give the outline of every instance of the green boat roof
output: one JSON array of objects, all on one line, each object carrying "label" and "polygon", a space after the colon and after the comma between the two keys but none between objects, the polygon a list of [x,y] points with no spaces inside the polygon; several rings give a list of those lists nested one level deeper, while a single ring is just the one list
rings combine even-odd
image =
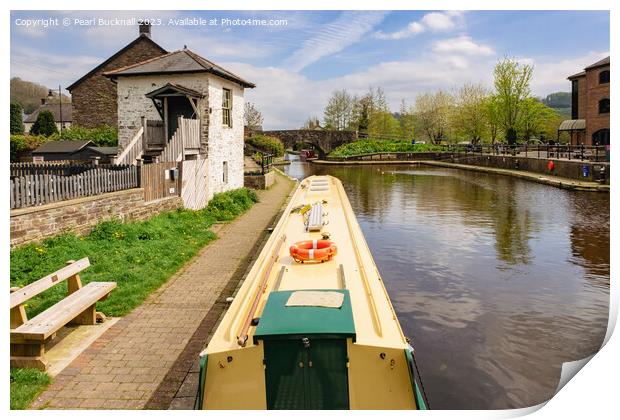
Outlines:
[{"label": "green boat roof", "polygon": [[288,299],[295,290],[271,292],[261,316],[254,337],[254,342],[260,339],[271,338],[293,338],[305,336],[335,337],[352,337],[355,342],[355,329],[349,291],[344,289],[327,290],[323,289],[321,291],[339,292],[344,295],[342,306],[338,308],[315,306],[286,306]]}]

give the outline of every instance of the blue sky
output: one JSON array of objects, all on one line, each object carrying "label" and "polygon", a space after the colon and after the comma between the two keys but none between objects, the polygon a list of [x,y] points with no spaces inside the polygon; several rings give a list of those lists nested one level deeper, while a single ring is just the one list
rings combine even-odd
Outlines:
[{"label": "blue sky", "polygon": [[[253,12],[245,11],[141,11],[73,11],[51,12],[21,11],[11,13],[11,75],[51,86],[67,86],[136,37],[136,26],[77,26],[74,19],[105,19],[138,17],[161,20],[162,25],[154,26],[152,38],[170,52],[184,46],[256,83],[258,88],[247,91],[246,95],[265,115],[265,128],[298,128],[310,116],[322,117],[323,106],[333,90],[343,88],[361,96],[371,86],[382,86],[394,111],[403,99],[411,103],[419,93],[441,89],[450,90],[467,81],[484,83],[491,87],[493,64],[506,55],[534,65],[533,93],[540,96],[559,90],[570,90],[566,77],[610,53],[609,12],[569,11],[272,11]],[[286,19],[286,24],[267,26],[222,26],[221,19]],[[174,20],[185,18],[218,19],[218,25],[180,26]],[[58,18],[59,26],[24,26],[25,19]],[[69,19],[70,25],[65,27],[63,19]]]}]

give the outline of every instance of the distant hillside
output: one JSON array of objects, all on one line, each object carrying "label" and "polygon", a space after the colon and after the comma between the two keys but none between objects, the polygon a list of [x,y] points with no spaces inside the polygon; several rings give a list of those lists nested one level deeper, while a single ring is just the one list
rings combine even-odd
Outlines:
[{"label": "distant hillside", "polygon": [[[48,103],[58,102],[58,89],[52,89],[53,94],[53,98],[47,98],[49,90],[48,88],[37,83],[23,80],[17,77],[15,77],[10,79],[10,101],[13,102],[20,103],[24,109],[25,114],[29,114],[39,107],[42,98],[46,98]],[[70,97],[64,94],[63,95],[63,103],[70,103]]]},{"label": "distant hillside", "polygon": [[548,95],[545,98],[541,99],[541,102],[557,111],[560,115],[570,117],[571,111],[571,92],[556,92]]}]

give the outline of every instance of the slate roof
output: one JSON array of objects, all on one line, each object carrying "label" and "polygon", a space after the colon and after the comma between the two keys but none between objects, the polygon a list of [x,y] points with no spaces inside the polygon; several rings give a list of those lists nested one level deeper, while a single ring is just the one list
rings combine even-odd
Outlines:
[{"label": "slate roof", "polygon": [[156,97],[167,92],[176,92],[181,94],[198,98],[201,98],[205,95],[195,90],[191,89],[179,84],[173,83],[167,83],[166,85],[160,88],[154,90],[145,95],[149,98]]},{"label": "slate roof", "polygon": [[34,154],[45,153],[73,153],[93,144],[91,141],[50,141],[45,143],[33,151]]},{"label": "slate roof", "polygon": [[[48,104],[47,103],[42,105],[26,117],[24,120],[25,123],[34,123],[37,118],[39,113],[44,110],[50,111],[54,117],[54,121],[59,123],[61,122],[60,115],[60,104],[56,103]],[[72,108],[71,103],[62,103],[62,122],[68,123],[72,122]]]},{"label": "slate roof", "polygon": [[106,77],[115,78],[121,76],[130,76],[160,74],[191,73],[196,73],[207,72],[237,83],[244,87],[251,88],[256,86],[252,83],[245,80],[231,72],[187,49],[182,49],[132,65],[123,67],[104,73]]},{"label": "slate roof", "polygon": [[576,74],[569,76],[567,79],[571,80],[576,78],[583,77],[587,74],[585,73],[587,72],[583,71]]},{"label": "slate roof", "polygon": [[610,56],[607,57],[585,68],[585,70],[587,70],[602,66],[611,64],[610,63]]},{"label": "slate roof", "polygon": [[76,87],[83,81],[98,71],[112,61],[125,52],[131,48],[141,40],[145,40],[152,43],[153,45],[161,50],[163,55],[168,52],[148,36],[144,34],[142,34],[128,44],[113,55],[98,65],[79,79],[66,88],[70,92]]},{"label": "slate roof", "polygon": [[104,155],[113,156],[118,154],[118,147],[114,146],[115,147],[98,147],[90,146],[87,148],[97,152]]}]

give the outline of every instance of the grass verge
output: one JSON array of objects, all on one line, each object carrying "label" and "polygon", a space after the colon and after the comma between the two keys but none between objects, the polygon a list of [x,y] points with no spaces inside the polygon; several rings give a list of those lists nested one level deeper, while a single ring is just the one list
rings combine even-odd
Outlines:
[{"label": "grass verge", "polygon": [[35,397],[50,383],[50,377],[45,373],[35,369],[23,369],[11,369],[10,398],[10,410],[24,410]]},{"label": "grass verge", "polygon": [[[68,260],[76,260],[88,256],[92,265],[80,274],[83,284],[93,281],[117,281],[117,286],[108,299],[97,304],[97,309],[111,316],[123,316],[139,305],[155,290],[164,283],[203,247],[217,237],[209,229],[215,222],[230,221],[250,208],[259,199],[251,189],[242,189],[216,194],[205,209],[196,211],[182,209],[157,215],[146,221],[123,223],[112,221],[98,224],[90,234],[81,237],[71,234],[54,237],[35,244],[30,244],[11,250],[10,285],[21,287],[63,267]],[[48,375],[33,369],[11,369],[10,402],[11,409],[24,409],[50,382]],[[66,297],[66,283],[62,283],[29,300],[26,306],[27,315],[31,318]]]},{"label": "grass verge", "polygon": [[[89,257],[92,266],[80,273],[83,284],[93,281],[117,281],[117,286],[108,299],[97,304],[99,310],[110,316],[122,316],[143,302],[146,297],[163,283],[202,248],[216,237],[209,229],[214,222],[231,220],[251,207],[258,199],[253,191],[245,188],[215,195],[204,210],[194,211],[182,209],[157,215],[146,221],[124,223],[113,221],[100,223],[88,235],[80,237],[72,234],[57,236],[38,243],[26,245],[12,250],[10,257],[11,286],[22,287],[64,266],[66,261]],[[34,316],[61,300],[66,294],[66,284],[62,283],[28,301],[26,309],[29,317]]]}]

